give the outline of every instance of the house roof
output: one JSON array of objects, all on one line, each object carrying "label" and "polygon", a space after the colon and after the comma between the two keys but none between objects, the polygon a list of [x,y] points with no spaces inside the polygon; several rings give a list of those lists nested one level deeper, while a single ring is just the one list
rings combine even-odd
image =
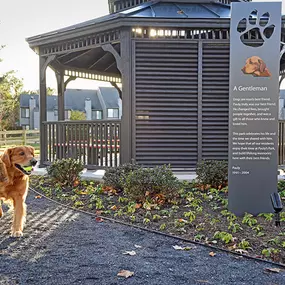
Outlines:
[{"label": "house roof", "polygon": [[157,1],[154,1],[143,3],[135,7],[116,13],[97,18],[80,23],[71,26],[35,36],[26,39],[29,43],[43,38],[50,37],[71,32],[107,22],[120,18],[170,18],[174,19],[185,18],[194,19],[217,18],[230,18],[230,5],[205,0],[201,3],[194,2],[186,3],[182,3],[178,0],[172,2],[155,0]]},{"label": "house roof", "polygon": [[[85,100],[90,99],[91,101],[91,106],[92,110],[102,110],[102,106],[98,97],[99,90],[70,89],[65,90],[65,109],[83,111],[85,111]],[[118,108],[118,100],[119,96],[118,92],[115,88],[111,87],[100,87],[100,91],[107,108]],[[20,108],[29,108],[29,100],[33,97],[36,101],[36,110],[39,106],[39,95],[21,94],[20,99]],[[53,111],[58,108],[58,96],[52,95],[47,97],[47,111]]]},{"label": "house roof", "polygon": [[[138,9],[132,9],[120,13],[126,13],[129,17],[162,18],[194,18],[198,19],[205,18],[230,18],[230,5],[219,3],[181,3],[177,1],[173,1],[172,3],[168,2],[151,2],[144,6],[139,6]],[[132,10],[137,10],[133,12]]]},{"label": "house roof", "polygon": [[119,101],[118,92],[115,88],[111,87],[99,87],[99,91],[101,92],[103,99],[104,97],[104,102],[106,106],[107,109],[112,108],[119,108]]}]

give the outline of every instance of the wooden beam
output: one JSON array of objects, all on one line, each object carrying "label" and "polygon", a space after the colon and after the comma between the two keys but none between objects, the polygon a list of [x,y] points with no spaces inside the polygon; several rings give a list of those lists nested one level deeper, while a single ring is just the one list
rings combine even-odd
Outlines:
[{"label": "wooden beam", "polygon": [[56,56],[57,55],[51,55],[45,58],[46,57],[40,57],[41,61],[40,68],[40,81],[44,80],[46,75],[46,70],[48,66],[51,62],[55,60]]},{"label": "wooden beam", "polygon": [[102,49],[105,51],[110,52],[114,57],[116,61],[118,70],[122,73],[123,67],[122,57],[119,54],[115,49],[113,45],[109,43],[107,44],[102,45]]},{"label": "wooden beam", "polygon": [[76,80],[76,77],[74,76],[69,76],[69,77],[64,83],[64,91],[66,91],[66,90],[68,83],[74,80]]},{"label": "wooden beam", "polygon": [[88,69],[92,69],[92,67],[96,66],[98,63],[107,57],[108,57],[108,53],[106,53],[102,56],[96,61],[94,63],[88,67]]},{"label": "wooden beam", "polygon": [[118,83],[112,82],[111,81],[111,85],[115,88],[116,88],[117,92],[118,91],[120,99],[122,100],[122,91],[117,84]]},{"label": "wooden beam", "polygon": [[108,67],[104,69],[104,72],[106,72],[115,65],[116,67],[116,62],[114,61],[113,63],[108,66]]},{"label": "wooden beam", "polygon": [[92,50],[90,49],[86,51],[70,59],[63,63],[64,64],[70,63],[71,62],[75,60],[88,53]]}]

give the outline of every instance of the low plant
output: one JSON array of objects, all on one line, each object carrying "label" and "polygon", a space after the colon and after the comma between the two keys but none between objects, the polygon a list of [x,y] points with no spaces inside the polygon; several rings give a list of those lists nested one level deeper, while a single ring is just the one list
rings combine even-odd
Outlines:
[{"label": "low plant", "polygon": [[142,167],[133,161],[130,163],[126,163],[121,165],[117,167],[113,167],[106,169],[105,173],[103,177],[103,185],[109,187],[111,187],[117,190],[123,190],[123,185],[125,181],[126,176],[131,172],[140,168]]},{"label": "low plant", "polygon": [[57,160],[50,165],[47,169],[47,172],[54,182],[57,183],[61,184],[63,186],[72,187],[77,184],[80,178],[80,174],[84,167],[82,162],[78,160],[70,158],[66,159]]},{"label": "low plant", "polygon": [[206,236],[202,234],[199,234],[194,236],[194,241],[199,241],[199,242],[206,238]]},{"label": "low plant", "polygon": [[279,237],[275,237],[275,238],[268,240],[268,244],[277,245],[278,245],[282,242],[281,241]]},{"label": "low plant", "polygon": [[230,223],[228,227],[228,229],[232,231],[234,233],[238,232],[239,231],[243,230],[241,226],[237,223],[235,223],[232,221],[230,221]]},{"label": "low plant", "polygon": [[153,215],[152,219],[154,220],[152,221],[157,221],[161,219],[161,216],[157,214],[155,214],[156,215]]},{"label": "low plant", "polygon": [[246,250],[253,249],[250,247],[250,243],[244,239],[242,239],[242,241],[238,244],[238,248],[241,249]]},{"label": "low plant", "polygon": [[156,197],[160,197],[160,202],[162,197],[166,200],[168,200],[174,197],[178,194],[180,187],[180,183],[171,170],[169,166],[159,166],[161,167],[149,168],[140,168],[129,172],[124,181],[123,186],[124,192],[126,196],[133,200],[139,201],[143,201],[147,198],[153,199],[154,203],[158,202]]},{"label": "low plant", "polygon": [[272,213],[261,213],[257,216],[260,217],[264,217],[266,221],[270,221],[269,222],[273,220],[274,216],[274,214]]},{"label": "low plant", "polygon": [[217,189],[218,188],[222,186],[226,185],[227,181],[228,171],[228,165],[227,161],[210,160],[206,160],[197,164],[196,172],[197,176],[197,182],[205,186],[208,185]]},{"label": "low plant", "polygon": [[166,229],[166,224],[164,223],[162,224],[161,224],[159,229],[162,230],[162,231]]},{"label": "low plant", "polygon": [[253,215],[248,213],[245,213],[245,214],[243,218],[242,223],[248,225],[250,227],[252,227],[257,224],[257,221],[254,217],[253,219]]},{"label": "low plant", "polygon": [[184,217],[188,218],[188,219],[191,224],[196,218],[195,212],[191,211],[186,212],[184,213]]},{"label": "low plant", "polygon": [[149,223],[150,223],[150,219],[146,218],[145,219],[144,217],[143,222],[145,225]]},{"label": "low plant", "polygon": [[219,239],[225,243],[227,244],[233,241],[233,237],[232,234],[226,232],[222,232],[218,231],[214,234],[214,239]]},{"label": "low plant", "polygon": [[266,248],[262,250],[262,255],[263,255],[268,258],[272,258],[274,261],[276,258],[276,254],[277,256],[280,252],[280,250],[275,248]]},{"label": "low plant", "polygon": [[175,227],[178,228],[183,228],[188,222],[186,220],[182,219],[176,219],[174,222]]}]

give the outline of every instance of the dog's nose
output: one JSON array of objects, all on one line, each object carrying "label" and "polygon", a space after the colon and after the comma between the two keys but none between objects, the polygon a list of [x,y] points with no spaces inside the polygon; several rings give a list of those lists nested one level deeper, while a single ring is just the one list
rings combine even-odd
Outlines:
[{"label": "dog's nose", "polygon": [[37,164],[37,160],[34,158],[32,158],[30,162],[31,162],[32,166],[35,166]]}]

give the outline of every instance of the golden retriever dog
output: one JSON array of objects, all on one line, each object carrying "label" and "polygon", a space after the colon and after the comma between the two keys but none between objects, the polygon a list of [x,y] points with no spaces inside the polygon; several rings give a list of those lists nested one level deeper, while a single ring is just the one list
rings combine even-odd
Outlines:
[{"label": "golden retriever dog", "polygon": [[1,206],[1,200],[5,202],[9,202],[13,205],[14,209],[13,219],[11,231],[11,235],[14,237],[21,237],[23,234],[23,229],[25,221],[26,213],[26,204],[25,202],[27,195],[29,183],[29,176],[32,171],[32,167],[36,165],[37,161],[34,157],[34,148],[29,146],[20,146],[7,149],[1,157],[0,162],[1,179],[0,184],[0,218],[3,214]]},{"label": "golden retriever dog", "polygon": [[241,69],[244,74],[250,74],[256,77],[271,77],[271,73],[264,62],[260,57],[256,56],[252,56],[246,60],[246,62],[245,66]]}]

